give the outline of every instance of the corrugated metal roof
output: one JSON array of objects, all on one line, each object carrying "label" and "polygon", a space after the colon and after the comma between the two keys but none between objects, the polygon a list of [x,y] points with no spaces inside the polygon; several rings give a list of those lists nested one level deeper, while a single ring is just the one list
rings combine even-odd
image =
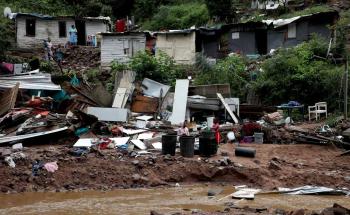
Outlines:
[{"label": "corrugated metal roof", "polygon": [[63,19],[67,18],[74,19],[94,20],[108,21],[109,22],[111,21],[110,17],[105,17],[101,16],[97,17],[85,17],[67,16],[54,16],[46,15],[35,13],[16,13],[13,17],[13,18],[22,17],[20,16],[27,17],[32,17],[47,20]]},{"label": "corrugated metal roof", "polygon": [[183,29],[181,30],[175,30],[163,31],[153,32],[156,34],[189,34],[197,30],[195,29]]}]

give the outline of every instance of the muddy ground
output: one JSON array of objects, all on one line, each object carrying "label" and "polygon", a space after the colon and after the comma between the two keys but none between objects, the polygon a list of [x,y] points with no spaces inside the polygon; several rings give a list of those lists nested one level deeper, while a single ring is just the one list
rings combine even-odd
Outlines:
[{"label": "muddy ground", "polygon": [[[337,188],[350,187],[350,156],[339,156],[342,150],[332,146],[304,145],[281,145],[263,144],[259,145],[249,144],[244,145],[257,149],[256,158],[234,157],[234,144],[227,144],[221,145],[217,156],[208,159],[196,156],[190,159],[181,157],[178,153],[175,157],[161,155],[157,151],[153,154],[136,157],[131,157],[126,153],[119,151],[107,149],[100,152],[91,152],[85,156],[75,157],[68,153],[73,144],[53,145],[29,146],[24,148],[25,159],[17,160],[15,168],[10,168],[4,160],[0,164],[0,190],[4,193],[11,192],[53,191],[82,190],[110,190],[116,188],[127,188],[165,186],[173,186],[177,184],[188,184],[200,182],[215,182],[233,185],[240,185],[245,184],[251,187],[261,188],[268,190],[278,187],[293,187],[307,185],[319,185]],[[37,176],[32,176],[32,164],[36,159],[45,163],[57,161],[59,170],[51,174],[44,169],[39,171]],[[224,159],[225,155],[229,159]]]}]

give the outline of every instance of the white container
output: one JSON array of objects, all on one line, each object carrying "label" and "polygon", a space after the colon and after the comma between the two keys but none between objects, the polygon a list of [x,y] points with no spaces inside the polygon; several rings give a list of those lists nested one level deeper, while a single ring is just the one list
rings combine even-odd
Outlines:
[{"label": "white container", "polygon": [[215,117],[207,117],[207,124],[209,129],[212,128],[212,127],[214,123],[215,122],[213,122]]},{"label": "white container", "polygon": [[254,136],[254,142],[257,144],[262,144],[263,142],[263,137],[264,133],[259,133],[255,132],[253,136]]}]

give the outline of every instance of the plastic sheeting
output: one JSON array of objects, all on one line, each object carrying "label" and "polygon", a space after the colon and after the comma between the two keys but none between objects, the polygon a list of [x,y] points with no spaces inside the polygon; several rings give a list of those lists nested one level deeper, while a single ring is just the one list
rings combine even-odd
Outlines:
[{"label": "plastic sheeting", "polygon": [[288,188],[278,188],[278,192],[292,195],[350,195],[350,191],[348,190],[343,190],[330,188],[326,187],[316,186],[301,186],[303,187],[293,188],[294,189]]}]

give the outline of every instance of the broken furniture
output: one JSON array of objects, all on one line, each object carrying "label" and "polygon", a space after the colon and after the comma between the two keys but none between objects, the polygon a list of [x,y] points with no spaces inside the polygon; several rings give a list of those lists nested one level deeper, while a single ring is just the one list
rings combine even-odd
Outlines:
[{"label": "broken furniture", "polygon": [[286,104],[287,105],[283,105],[277,106],[277,109],[282,110],[287,110],[287,116],[290,117],[291,117],[291,112],[292,114],[293,110],[295,110],[299,111],[299,113],[302,118],[303,121],[304,119],[304,105],[294,105],[294,106]]},{"label": "broken furniture", "polygon": [[318,102],[317,104],[316,102],[314,106],[308,106],[309,120],[310,122],[311,118],[311,115],[315,115],[317,121],[319,119],[321,114],[325,114],[327,119],[327,103],[325,102]]},{"label": "broken furniture", "polygon": [[19,87],[19,83],[18,83],[13,87],[14,88],[6,89],[2,92],[0,92],[0,116],[4,115],[6,113],[10,110],[14,108],[15,106],[16,101]]}]

